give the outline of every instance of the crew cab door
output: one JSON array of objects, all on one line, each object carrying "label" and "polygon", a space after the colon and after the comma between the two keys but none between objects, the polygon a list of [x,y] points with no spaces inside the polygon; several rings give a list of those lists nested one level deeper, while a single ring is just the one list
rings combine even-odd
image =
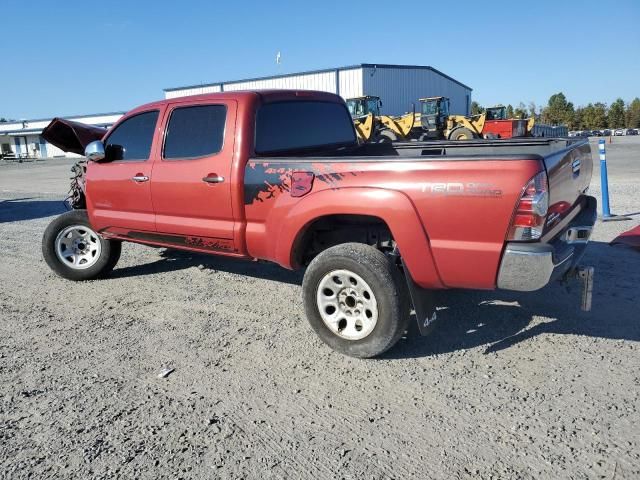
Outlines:
[{"label": "crew cab door", "polygon": [[159,235],[165,234],[163,242],[222,252],[234,252],[233,232],[234,220],[231,202],[231,170],[234,148],[234,138],[237,104],[234,100],[216,100],[209,103],[182,101],[169,104],[165,113],[163,141],[159,157],[155,163],[151,187],[151,195],[156,215],[156,227]]},{"label": "crew cab door", "polygon": [[150,180],[152,175],[153,158],[152,145],[161,111],[156,109],[134,114],[116,125],[104,141],[108,160],[100,163],[90,162],[87,169],[87,192],[88,212],[92,226],[98,230],[127,235],[132,231],[155,231],[155,215],[151,200]]}]

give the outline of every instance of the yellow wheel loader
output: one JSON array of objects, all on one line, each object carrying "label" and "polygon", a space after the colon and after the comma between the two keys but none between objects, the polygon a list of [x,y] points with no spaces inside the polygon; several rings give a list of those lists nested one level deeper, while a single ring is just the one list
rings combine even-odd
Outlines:
[{"label": "yellow wheel loader", "polygon": [[469,140],[480,137],[484,126],[485,116],[483,115],[468,117],[461,115],[450,115],[449,110],[449,98],[438,96],[438,97],[420,98],[421,108],[420,124],[423,134],[423,138],[461,140]]},{"label": "yellow wheel loader", "polygon": [[415,112],[405,114],[401,116],[380,115],[380,108],[383,104],[378,96],[364,96],[347,99],[346,102],[348,109],[353,119],[357,134],[361,142],[388,142],[398,140],[405,140],[410,139],[413,130],[416,126],[416,116]]},{"label": "yellow wheel loader", "polygon": [[430,97],[421,99],[421,114],[420,123],[423,133],[423,138],[428,138],[458,140],[470,140],[476,138],[484,138],[489,139],[522,137],[527,136],[527,120],[507,119],[505,106],[500,105],[486,109],[484,113],[467,117],[463,115],[449,115],[449,99],[445,97]]},{"label": "yellow wheel loader", "polygon": [[346,99],[346,104],[353,121],[359,141],[365,143],[370,142],[374,136],[375,130],[376,120],[380,113],[381,101],[379,97],[371,96],[363,96]]},{"label": "yellow wheel loader", "polygon": [[436,139],[463,140],[471,140],[475,138],[485,138],[490,139],[520,137],[527,136],[527,120],[506,119],[506,108],[502,105],[487,108],[483,114],[473,116],[451,115],[449,111],[449,98],[439,96],[420,99],[421,111],[417,113],[414,111],[400,116],[380,115],[382,103],[378,96],[365,96],[348,99],[346,102],[353,119],[357,134],[361,142],[372,142],[377,143],[397,141]]}]

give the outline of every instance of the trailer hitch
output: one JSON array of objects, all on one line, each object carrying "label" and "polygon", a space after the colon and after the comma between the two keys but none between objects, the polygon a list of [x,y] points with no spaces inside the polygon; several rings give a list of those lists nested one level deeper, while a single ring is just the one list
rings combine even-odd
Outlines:
[{"label": "trailer hitch", "polygon": [[566,273],[562,280],[562,282],[566,285],[569,290],[569,280],[578,279],[581,283],[581,311],[590,311],[592,306],[593,283],[594,271],[594,267],[590,266],[577,266]]}]

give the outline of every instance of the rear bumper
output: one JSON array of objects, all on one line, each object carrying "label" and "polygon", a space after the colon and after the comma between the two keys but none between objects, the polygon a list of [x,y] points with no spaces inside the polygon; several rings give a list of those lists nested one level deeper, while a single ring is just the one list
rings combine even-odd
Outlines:
[{"label": "rear bumper", "polygon": [[560,278],[573,268],[577,266],[583,255],[597,217],[597,202],[595,198],[588,196],[580,213],[572,220],[548,243],[521,243],[511,242],[507,244],[498,272],[497,287],[503,289],[521,291],[534,291],[542,288],[550,282]]}]

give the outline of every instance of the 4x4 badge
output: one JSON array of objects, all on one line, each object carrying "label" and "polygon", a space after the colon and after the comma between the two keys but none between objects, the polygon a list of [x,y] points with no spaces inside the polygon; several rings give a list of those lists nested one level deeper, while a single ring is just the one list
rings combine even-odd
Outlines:
[{"label": "4x4 badge", "polygon": [[437,316],[436,312],[434,310],[433,316],[432,314],[431,318],[427,317],[425,319],[423,325],[423,327],[427,327],[436,320]]}]

